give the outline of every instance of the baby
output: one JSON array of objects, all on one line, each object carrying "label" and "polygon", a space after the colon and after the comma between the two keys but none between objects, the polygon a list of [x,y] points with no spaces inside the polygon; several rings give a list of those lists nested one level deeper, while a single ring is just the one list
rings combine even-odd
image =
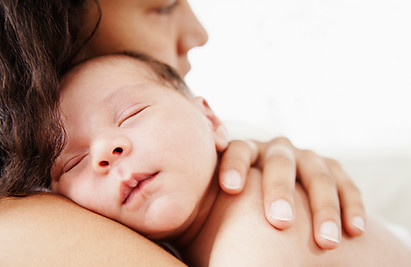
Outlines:
[{"label": "baby", "polygon": [[366,233],[361,237],[353,239],[343,236],[340,247],[332,251],[324,251],[317,247],[313,238],[310,211],[305,191],[297,184],[295,200],[297,218],[294,226],[288,230],[276,231],[265,218],[262,204],[261,173],[256,168],[250,171],[244,193],[234,196],[225,195],[219,188],[216,173],[220,153],[227,147],[228,141],[222,124],[203,98],[193,96],[179,77],[168,66],[141,55],[116,54],[95,58],[77,65],[63,77],[61,85],[60,107],[62,119],[67,135],[67,145],[55,162],[52,172],[52,190],[67,197],[82,206],[117,221],[154,240],[165,240],[177,247],[186,263],[195,266],[340,266],[354,265],[367,266],[395,264],[404,266],[411,262],[410,250],[376,222],[369,218]]}]

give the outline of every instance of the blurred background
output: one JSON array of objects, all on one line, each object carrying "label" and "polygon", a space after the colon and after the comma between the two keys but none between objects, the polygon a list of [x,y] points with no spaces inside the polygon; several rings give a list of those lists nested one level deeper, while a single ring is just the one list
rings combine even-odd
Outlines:
[{"label": "blurred background", "polygon": [[189,0],[195,13],[210,35],[208,44],[191,52],[192,71],[187,75],[187,81],[195,94],[204,96],[214,110],[228,127],[231,137],[267,140],[281,135],[289,138],[298,148],[311,149],[317,153],[338,159],[363,192],[363,198],[368,210],[386,220],[411,227],[411,169],[411,0],[284,0]]}]

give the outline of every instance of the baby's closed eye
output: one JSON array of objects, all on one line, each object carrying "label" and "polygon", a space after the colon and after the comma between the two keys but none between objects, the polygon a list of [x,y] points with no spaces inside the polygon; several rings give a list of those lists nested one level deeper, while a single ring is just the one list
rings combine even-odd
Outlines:
[{"label": "baby's closed eye", "polygon": [[135,104],[126,108],[125,110],[121,112],[118,118],[118,126],[125,126],[125,128],[128,124],[127,125],[128,120],[133,118],[138,115],[143,111],[151,105],[136,103],[138,104]]},{"label": "baby's closed eye", "polygon": [[63,165],[62,174],[66,173],[70,171],[74,168],[79,165],[82,160],[88,155],[85,154],[83,155],[78,155],[70,159]]}]

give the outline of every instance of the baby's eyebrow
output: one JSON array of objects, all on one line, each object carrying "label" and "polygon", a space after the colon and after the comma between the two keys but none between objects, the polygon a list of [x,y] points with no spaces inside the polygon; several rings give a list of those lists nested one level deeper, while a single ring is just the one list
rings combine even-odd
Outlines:
[{"label": "baby's eyebrow", "polygon": [[113,99],[120,97],[121,98],[126,98],[130,91],[134,90],[138,90],[147,88],[148,87],[144,84],[141,83],[139,84],[126,85],[118,88],[109,93],[108,95],[103,98],[103,104],[107,104],[113,101]]},{"label": "baby's eyebrow", "polygon": [[[134,91],[147,89],[148,88],[147,84],[140,83],[136,84],[126,85],[113,90],[113,91],[108,94],[102,99],[102,103],[103,107],[112,106],[114,101],[116,104],[116,108],[117,110],[118,106],[122,106],[126,105],[128,107],[132,105],[130,95],[131,92]],[[118,121],[119,118],[121,114],[126,108],[120,110],[114,114],[113,119],[114,122]]]}]

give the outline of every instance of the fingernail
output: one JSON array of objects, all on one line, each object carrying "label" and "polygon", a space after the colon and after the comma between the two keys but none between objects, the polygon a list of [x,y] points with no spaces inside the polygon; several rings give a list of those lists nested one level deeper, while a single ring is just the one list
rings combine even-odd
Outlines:
[{"label": "fingernail", "polygon": [[271,210],[270,208],[271,217],[278,220],[283,221],[288,221],[292,220],[293,213],[292,210],[291,206],[288,201],[282,199],[274,201],[271,205]]},{"label": "fingernail", "polygon": [[242,180],[240,175],[237,171],[231,170],[224,173],[222,178],[223,178],[222,182],[225,187],[231,189],[237,189],[241,188],[241,184]]},{"label": "fingernail", "polygon": [[334,222],[330,221],[327,221],[322,224],[320,228],[320,236],[325,239],[335,243],[339,243],[339,230],[337,226]]},{"label": "fingernail", "polygon": [[359,216],[357,216],[353,218],[353,225],[358,229],[364,232],[365,230],[365,222],[363,218]]}]

